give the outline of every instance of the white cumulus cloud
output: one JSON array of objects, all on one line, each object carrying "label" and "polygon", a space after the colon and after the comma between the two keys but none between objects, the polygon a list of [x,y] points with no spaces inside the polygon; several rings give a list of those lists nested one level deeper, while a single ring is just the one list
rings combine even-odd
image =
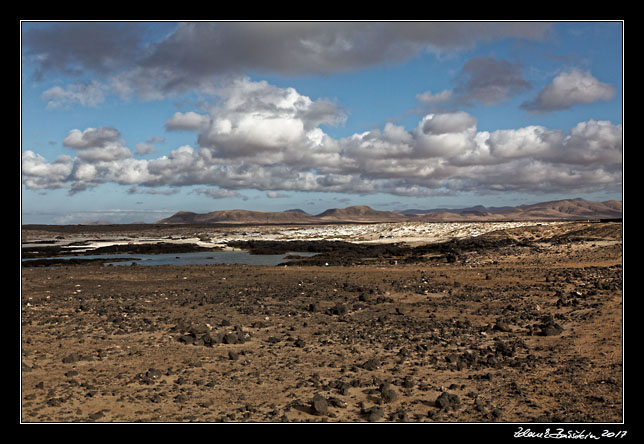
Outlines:
[{"label": "white cumulus cloud", "polygon": [[575,105],[593,103],[599,101],[604,101],[612,99],[615,94],[615,90],[612,85],[600,81],[589,72],[573,69],[568,72],[564,72],[555,77],[552,81],[541,90],[533,101],[524,102],[521,106],[524,109],[537,112],[546,112],[567,109]]},{"label": "white cumulus cloud", "polygon": [[186,113],[177,112],[169,119],[165,123],[166,129],[171,131],[176,130],[198,130],[206,126],[209,122],[208,116],[196,113],[191,111]]},{"label": "white cumulus cloud", "polygon": [[418,195],[473,191],[486,192],[503,190],[563,192],[595,190],[621,186],[622,126],[606,121],[582,121],[566,131],[538,126],[478,132],[476,118],[464,111],[424,115],[411,130],[392,123],[344,138],[334,138],[325,133],[322,125],[342,122],[345,116],[341,108],[328,101],[312,100],[291,88],[280,88],[267,83],[238,79],[219,91],[220,100],[206,114],[182,113],[173,115],[173,125],[197,132],[197,146],[183,145],[163,156],[151,159],[134,159],[115,128],[104,127],[70,131],[63,143],[77,153],[77,157],[63,156],[50,163],[30,150],[23,153],[23,183],[29,189],[67,188],[74,193],[109,181],[151,191],[156,187],[203,186],[197,192],[216,198],[239,197],[236,190],[253,189],[265,191],[270,198],[290,191],[324,191],[360,194],[383,193]]}]

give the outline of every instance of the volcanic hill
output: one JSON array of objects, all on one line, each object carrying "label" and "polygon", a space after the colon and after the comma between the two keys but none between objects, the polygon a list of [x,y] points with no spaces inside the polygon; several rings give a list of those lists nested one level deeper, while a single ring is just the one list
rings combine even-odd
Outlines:
[{"label": "volcanic hill", "polygon": [[622,219],[622,202],[614,200],[599,202],[577,198],[510,207],[486,207],[481,205],[459,209],[407,210],[396,212],[376,210],[365,205],[353,206],[341,209],[333,208],[313,216],[301,210],[293,210],[274,212],[243,210],[220,210],[207,213],[198,213],[181,211],[156,223],[163,224],[206,224],[210,223],[241,224],[307,224],[330,223],[370,223],[403,222],[491,221],[510,220],[518,221],[527,220],[579,220]]}]

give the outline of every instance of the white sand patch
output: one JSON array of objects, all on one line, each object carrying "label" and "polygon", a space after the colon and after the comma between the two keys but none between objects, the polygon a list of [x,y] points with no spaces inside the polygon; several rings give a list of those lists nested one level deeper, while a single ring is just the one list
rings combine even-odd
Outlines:
[{"label": "white sand patch", "polygon": [[558,224],[562,222],[547,222],[526,221],[522,222],[484,222],[452,223],[432,223],[410,222],[367,224],[348,224],[305,226],[286,227],[260,226],[218,229],[207,232],[212,244],[219,245],[232,241],[257,240],[289,241],[294,240],[314,240],[343,241],[358,243],[394,243],[421,244],[447,241],[454,238],[459,239],[471,237],[477,237],[493,231],[538,225],[545,225]]},{"label": "white sand patch", "polygon": [[[59,245],[75,252],[87,251],[106,246],[165,243],[180,244],[195,244],[201,247],[231,249],[226,246],[231,241],[265,240],[278,241],[316,241],[320,240],[362,243],[400,243],[412,246],[480,236],[493,231],[540,225],[557,225],[565,222],[515,221],[517,222],[455,222],[451,223],[407,222],[364,224],[348,224],[281,226],[270,225],[219,227],[215,225],[198,231],[191,231],[189,225],[182,229],[181,234],[154,236],[148,232],[132,233],[117,238],[111,233],[95,233],[87,235],[80,234],[56,240],[52,239],[46,245]],[[26,242],[23,247],[42,245]]]}]

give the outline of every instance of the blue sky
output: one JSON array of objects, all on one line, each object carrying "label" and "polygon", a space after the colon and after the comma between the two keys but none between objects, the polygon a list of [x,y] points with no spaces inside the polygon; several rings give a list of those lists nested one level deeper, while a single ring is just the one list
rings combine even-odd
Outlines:
[{"label": "blue sky", "polygon": [[419,208],[516,205],[573,197],[595,200],[622,199],[623,22],[404,22],[21,22],[22,223],[76,223],[99,220],[121,223],[137,221],[154,222],[181,210],[200,212],[238,208],[272,211],[300,208],[314,215],[328,208],[365,205],[384,210]]}]

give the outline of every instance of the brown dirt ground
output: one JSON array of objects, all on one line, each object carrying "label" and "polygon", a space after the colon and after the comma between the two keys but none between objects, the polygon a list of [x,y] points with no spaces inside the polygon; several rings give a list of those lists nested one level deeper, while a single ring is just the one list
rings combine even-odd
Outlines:
[{"label": "brown dirt ground", "polygon": [[375,265],[259,267],[245,266],[117,266],[86,265],[21,269],[21,422],[320,422],[619,422],[623,420],[623,264],[621,223],[573,223],[548,227],[533,227],[489,233],[488,239],[514,238],[524,242],[512,246],[469,251],[454,262],[437,259],[406,265],[387,260]]}]

